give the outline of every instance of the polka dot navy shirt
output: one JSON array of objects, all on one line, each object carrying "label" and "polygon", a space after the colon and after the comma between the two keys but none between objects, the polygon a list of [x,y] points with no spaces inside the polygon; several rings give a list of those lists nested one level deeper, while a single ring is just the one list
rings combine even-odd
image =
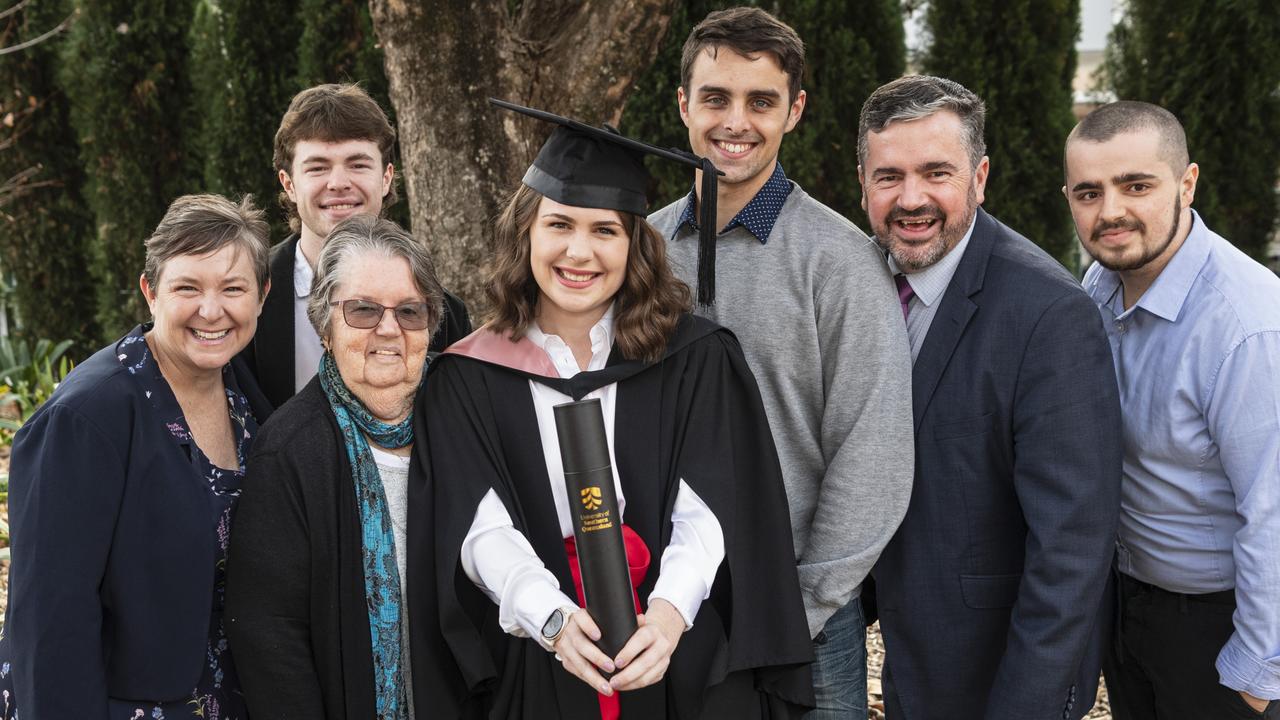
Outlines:
[{"label": "polka dot navy shirt", "polygon": [[[766,243],[792,187],[785,175],[781,163],[777,162],[771,176],[752,199],[719,233],[723,234],[739,226],[743,227],[762,243]],[[677,230],[687,223],[693,230],[698,231],[696,208],[696,190],[691,190],[687,198],[677,226]]]}]

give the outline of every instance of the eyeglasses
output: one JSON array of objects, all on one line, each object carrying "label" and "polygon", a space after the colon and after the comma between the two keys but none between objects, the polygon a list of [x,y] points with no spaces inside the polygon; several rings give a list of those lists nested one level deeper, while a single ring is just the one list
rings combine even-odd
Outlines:
[{"label": "eyeglasses", "polygon": [[344,320],[348,326],[358,329],[372,329],[378,326],[387,310],[392,310],[395,320],[402,329],[411,331],[424,330],[430,325],[431,317],[428,304],[423,302],[406,303],[393,307],[387,307],[371,301],[356,299],[339,301],[331,301],[330,306],[341,306]]}]

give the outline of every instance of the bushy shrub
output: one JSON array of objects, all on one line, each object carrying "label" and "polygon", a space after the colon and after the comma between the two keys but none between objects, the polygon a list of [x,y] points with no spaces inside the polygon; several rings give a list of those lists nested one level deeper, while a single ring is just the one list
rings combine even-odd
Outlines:
[{"label": "bushy shrub", "polygon": [[6,337],[0,339],[0,444],[9,445],[12,441],[13,435],[22,425],[51,395],[74,365],[66,354],[72,343],[69,339],[56,343],[46,339],[38,339],[33,346],[24,340]]}]

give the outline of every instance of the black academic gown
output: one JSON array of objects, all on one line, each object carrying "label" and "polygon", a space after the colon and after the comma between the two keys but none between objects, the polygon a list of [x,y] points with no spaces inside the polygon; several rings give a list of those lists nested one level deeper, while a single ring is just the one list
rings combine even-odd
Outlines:
[{"label": "black academic gown", "polygon": [[480,501],[491,487],[562,588],[572,594],[573,583],[553,501],[528,380],[535,379],[576,398],[617,381],[614,436],[616,461],[627,505],[624,521],[645,541],[654,558],[638,593],[643,602],[652,591],[672,528],[670,518],[681,477],[713,511],[724,533],[726,555],[710,593],[673,655],[664,680],[645,689],[621,693],[621,718],[793,718],[812,705],[811,645],[799,591],[787,504],[778,461],[755,380],[732,333],[701,318],[684,316],[662,360],[652,365],[623,360],[615,347],[607,368],[565,380],[547,378],[465,356],[447,353],[434,362],[416,409],[417,455],[410,479],[408,591],[411,623],[415,698],[429,698],[433,718],[599,718],[596,692],[561,667],[537,642],[504,634],[497,623],[497,606],[465,576],[458,555]]}]

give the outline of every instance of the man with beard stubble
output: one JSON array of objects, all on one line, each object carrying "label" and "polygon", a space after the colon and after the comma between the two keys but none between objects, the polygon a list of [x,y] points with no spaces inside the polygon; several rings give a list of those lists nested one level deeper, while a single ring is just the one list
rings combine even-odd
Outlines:
[{"label": "man with beard stubble", "polygon": [[861,111],[858,148],[864,208],[895,277],[913,355],[915,478],[907,515],[873,570],[886,656],[883,679],[887,718],[894,720],[1019,720],[1082,717],[1093,704],[1107,631],[1103,622],[1119,500],[1121,441],[1118,397],[1109,348],[1097,309],[1072,276],[1049,255],[980,209],[991,164],[984,154],[984,105],[976,95],[955,82],[935,77],[906,76],[875,90]]},{"label": "man with beard stubble", "polygon": [[1116,564],[1122,610],[1104,671],[1116,720],[1158,720],[1280,717],[1280,590],[1280,279],[1208,228],[1192,205],[1200,168],[1190,161],[1183,127],[1169,111],[1148,103],[1121,101],[1101,107],[1082,120],[1066,141],[1066,194],[1081,242],[1096,261],[1083,283],[1101,309],[1115,359],[1123,413],[1124,457]]}]

